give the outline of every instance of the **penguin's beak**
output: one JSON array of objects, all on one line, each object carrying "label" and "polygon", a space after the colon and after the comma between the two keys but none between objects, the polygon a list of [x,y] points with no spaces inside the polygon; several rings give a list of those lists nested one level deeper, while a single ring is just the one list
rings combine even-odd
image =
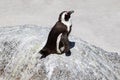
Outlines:
[{"label": "penguin's beak", "polygon": [[70,14],[74,13],[74,11],[72,10],[67,12]]}]

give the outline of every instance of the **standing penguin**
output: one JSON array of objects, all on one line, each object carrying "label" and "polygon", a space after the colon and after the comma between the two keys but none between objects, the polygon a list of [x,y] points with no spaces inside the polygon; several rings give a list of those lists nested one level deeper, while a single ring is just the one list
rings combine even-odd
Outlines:
[{"label": "standing penguin", "polygon": [[42,55],[41,58],[44,58],[50,54],[54,54],[55,53],[59,54],[66,53],[70,51],[70,47],[68,37],[71,31],[72,24],[71,21],[71,14],[75,12],[73,11],[62,11],[64,12],[60,13],[58,20],[51,30],[49,34],[48,39],[46,45],[42,48],[44,49],[41,49],[39,53],[43,54]]}]

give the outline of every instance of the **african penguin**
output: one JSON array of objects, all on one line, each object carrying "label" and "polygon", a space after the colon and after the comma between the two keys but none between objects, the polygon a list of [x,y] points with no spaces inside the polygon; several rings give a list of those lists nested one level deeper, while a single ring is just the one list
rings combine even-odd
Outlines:
[{"label": "african penguin", "polygon": [[70,50],[69,41],[68,37],[71,31],[72,24],[71,21],[71,14],[75,12],[73,11],[64,11],[60,13],[58,20],[51,30],[48,36],[47,42],[45,46],[44,45],[43,49],[41,49],[39,53],[42,54],[41,58],[44,58],[50,54],[54,54],[55,53],[59,54],[66,53]]}]

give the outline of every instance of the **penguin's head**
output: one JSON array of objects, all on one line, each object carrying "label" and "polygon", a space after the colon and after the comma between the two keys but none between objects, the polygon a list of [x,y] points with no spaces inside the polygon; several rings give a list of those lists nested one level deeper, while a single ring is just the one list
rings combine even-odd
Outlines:
[{"label": "penguin's head", "polygon": [[70,11],[64,11],[60,13],[59,18],[60,23],[61,22],[65,21],[66,22],[70,20],[72,12],[73,13],[75,12],[72,10]]}]

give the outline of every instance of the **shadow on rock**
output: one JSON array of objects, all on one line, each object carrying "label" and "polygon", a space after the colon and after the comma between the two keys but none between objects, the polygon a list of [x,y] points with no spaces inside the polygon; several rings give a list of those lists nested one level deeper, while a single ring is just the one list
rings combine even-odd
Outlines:
[{"label": "shadow on rock", "polygon": [[71,50],[75,45],[75,42],[73,42],[69,41],[70,47]]}]

